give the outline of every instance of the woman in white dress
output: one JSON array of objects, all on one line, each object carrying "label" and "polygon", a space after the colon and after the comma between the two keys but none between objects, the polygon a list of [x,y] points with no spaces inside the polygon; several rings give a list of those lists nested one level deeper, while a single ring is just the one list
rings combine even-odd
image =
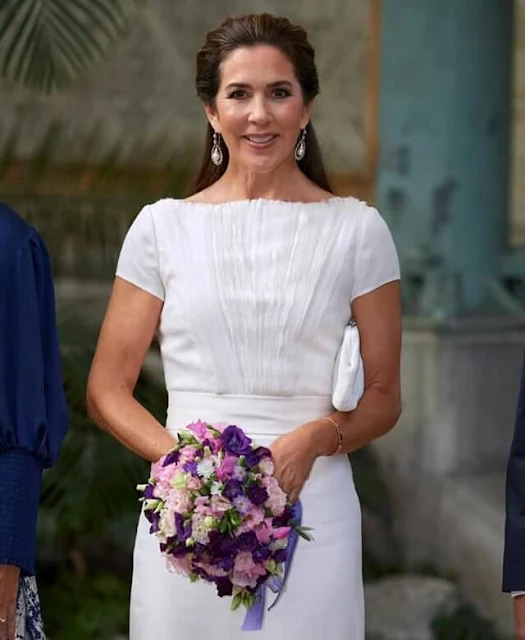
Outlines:
[{"label": "woman in white dress", "polygon": [[[299,542],[285,592],[278,605],[265,615],[260,640],[364,640],[360,510],[347,454],[392,429],[400,414],[400,320],[399,265],[391,236],[378,211],[355,199],[335,197],[329,188],[310,118],[318,84],[313,51],[302,28],[268,14],[229,19],[209,35],[198,56],[196,85],[209,122],[206,155],[194,194],[186,200],[165,199],[143,208],[129,230],[120,255],[115,282],[87,387],[90,412],[98,424],[139,455],[154,462],[172,447],[176,431],[196,418],[239,425],[258,443],[271,447],[280,483],[292,500],[301,497],[304,524],[314,527],[315,542]],[[130,640],[235,640],[242,637],[242,611],[230,612],[230,598],[219,598],[213,585],[192,582],[168,571],[145,517],[140,517],[135,547],[130,620]],[[366,390],[355,411],[336,413],[331,402],[332,377],[336,355],[351,315],[359,326]],[[160,424],[132,397],[139,371],[154,335],[158,331],[169,401],[166,426]]]}]

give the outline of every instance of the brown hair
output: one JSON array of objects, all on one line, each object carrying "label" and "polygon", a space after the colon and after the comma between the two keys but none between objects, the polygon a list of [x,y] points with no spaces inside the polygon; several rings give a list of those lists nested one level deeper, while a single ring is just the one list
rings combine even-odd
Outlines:
[{"label": "brown hair", "polygon": [[[231,52],[240,47],[249,47],[261,44],[273,46],[280,50],[292,63],[306,103],[310,103],[319,92],[319,83],[315,60],[315,51],[308,41],[306,32],[302,27],[292,24],[288,19],[273,16],[269,14],[254,14],[241,17],[230,17],[217,28],[207,34],[205,43],[197,55],[196,91],[199,97],[206,105],[213,106],[218,91],[220,80],[220,65]],[[327,191],[333,192],[327,177],[320,148],[313,127],[310,122],[306,128],[306,154],[298,164],[303,173],[316,184]],[[224,173],[228,164],[229,156],[227,148],[221,137],[220,143],[224,158],[221,165],[215,166],[211,160],[211,151],[213,143],[213,128],[208,124],[203,160],[191,193],[196,193],[215,183]]]}]

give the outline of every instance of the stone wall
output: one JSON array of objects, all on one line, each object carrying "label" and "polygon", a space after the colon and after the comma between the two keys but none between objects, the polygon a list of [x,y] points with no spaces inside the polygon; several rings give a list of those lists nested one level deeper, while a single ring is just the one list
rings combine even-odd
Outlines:
[{"label": "stone wall", "polygon": [[[228,15],[265,11],[285,15],[305,26],[317,51],[322,88],[315,115],[315,121],[331,168],[339,173],[359,172],[366,162],[367,151],[366,134],[369,123],[369,88],[370,14],[373,0],[330,0],[295,3],[278,0],[230,0],[195,2],[191,0],[154,0],[151,4],[153,22],[138,14],[136,26],[128,40],[122,43],[109,62],[100,63],[92,73],[71,90],[51,97],[37,96],[8,82],[0,82],[0,152],[14,130],[20,128],[15,151],[20,158],[32,157],[52,121],[58,120],[65,125],[53,142],[54,157],[61,162],[84,161],[86,153],[95,161],[106,153],[117,141],[121,143],[119,160],[125,163],[149,165],[163,161],[170,154],[200,147],[204,129],[204,117],[193,87],[195,53],[203,41],[205,33]],[[165,141],[158,153],[138,141],[157,140],[162,137]]]}]

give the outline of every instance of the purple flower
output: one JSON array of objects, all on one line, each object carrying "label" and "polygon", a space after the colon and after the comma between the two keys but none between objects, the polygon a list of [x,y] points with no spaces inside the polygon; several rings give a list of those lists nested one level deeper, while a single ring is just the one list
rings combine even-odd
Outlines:
[{"label": "purple flower", "polygon": [[177,533],[177,537],[179,542],[185,542],[191,535],[191,526],[189,523],[185,525],[183,516],[179,513],[175,513],[175,522]]},{"label": "purple flower", "polygon": [[243,487],[242,483],[237,480],[231,479],[226,483],[223,491],[223,495],[230,500],[234,500],[239,496],[243,495]]},{"label": "purple flower", "polygon": [[247,531],[242,534],[237,538],[238,542],[238,549],[244,551],[253,551],[257,548],[258,542],[257,537],[254,531]]},{"label": "purple flower", "polygon": [[251,439],[245,435],[243,431],[234,425],[230,425],[225,429],[221,435],[221,439],[225,450],[229,453],[237,456],[250,454],[251,450]]},{"label": "purple flower", "polygon": [[252,507],[250,500],[243,495],[240,495],[234,499],[233,503],[236,509],[241,515],[245,515],[249,512]]},{"label": "purple flower", "polygon": [[278,528],[279,527],[289,526],[290,522],[293,518],[293,511],[291,507],[287,506],[284,511],[282,515],[274,518],[272,523],[274,527]]},{"label": "purple flower", "polygon": [[216,562],[217,566],[228,572],[232,571],[234,566],[234,558],[232,557],[224,557],[226,558],[221,558]]},{"label": "purple flower", "polygon": [[180,451],[172,451],[166,455],[162,464],[163,468],[171,464],[176,463],[177,463],[180,455]]},{"label": "purple flower", "polygon": [[285,561],[287,557],[287,549],[278,549],[274,554],[274,560],[279,563],[285,562]]},{"label": "purple flower", "polygon": [[143,495],[145,499],[150,499],[155,498],[154,493],[154,489],[155,489],[154,485],[150,484],[147,484],[144,490],[144,491]]},{"label": "purple flower", "polygon": [[253,467],[257,465],[264,458],[269,457],[271,460],[272,456],[271,452],[268,448],[260,446],[246,454],[246,462],[249,467]]},{"label": "purple flower", "polygon": [[217,586],[217,590],[219,597],[231,596],[233,592],[233,585],[231,581],[226,577],[219,577],[214,580]]},{"label": "purple flower", "polygon": [[271,557],[271,553],[270,549],[266,546],[260,546],[255,549],[252,553],[253,560],[257,563],[261,563],[266,560],[267,560]]},{"label": "purple flower", "polygon": [[248,497],[254,505],[259,506],[269,499],[269,495],[266,488],[260,486],[254,483],[248,488],[247,493]]},{"label": "purple flower", "polygon": [[175,557],[182,557],[186,555],[188,551],[187,547],[186,547],[185,543],[180,543],[176,542],[172,547],[169,553]]},{"label": "purple flower", "polygon": [[183,466],[184,471],[191,473],[193,476],[197,476],[197,464],[196,460],[191,462],[186,462]]},{"label": "purple flower", "polygon": [[150,533],[155,533],[159,531],[160,515],[161,514],[156,513],[148,512],[144,513],[151,524],[150,531]]}]

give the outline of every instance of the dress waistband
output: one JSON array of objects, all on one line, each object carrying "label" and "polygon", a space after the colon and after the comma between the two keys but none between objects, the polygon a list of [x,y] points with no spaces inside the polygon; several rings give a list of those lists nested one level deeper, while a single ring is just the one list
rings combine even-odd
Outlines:
[{"label": "dress waistband", "polygon": [[304,423],[332,413],[331,396],[272,396],[221,394],[168,390],[169,401],[166,428],[171,431],[177,431],[189,423],[200,419],[207,422],[224,422],[237,425],[248,433],[264,435],[281,435]]}]

